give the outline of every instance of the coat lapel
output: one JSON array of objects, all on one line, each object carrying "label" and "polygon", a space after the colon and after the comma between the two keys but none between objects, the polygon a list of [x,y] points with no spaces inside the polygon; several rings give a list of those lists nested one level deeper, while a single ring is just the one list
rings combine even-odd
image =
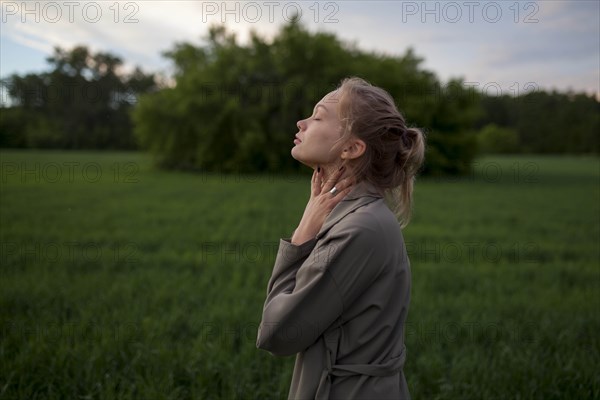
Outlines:
[{"label": "coat lapel", "polygon": [[337,223],[344,217],[350,213],[363,206],[379,199],[383,198],[382,194],[371,184],[365,181],[361,181],[354,186],[354,187],[341,202],[337,204],[328,216],[316,237],[317,240],[323,236]]}]

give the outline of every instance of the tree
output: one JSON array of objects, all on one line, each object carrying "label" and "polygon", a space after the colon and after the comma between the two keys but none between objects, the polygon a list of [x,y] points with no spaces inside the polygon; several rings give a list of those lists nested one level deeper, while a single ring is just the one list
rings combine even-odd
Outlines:
[{"label": "tree", "polygon": [[156,89],[153,74],[146,75],[137,67],[132,74],[122,74],[123,61],[118,57],[109,53],[91,54],[86,46],[77,46],[70,50],[55,48],[54,54],[47,59],[51,70],[40,74],[13,75],[2,83],[7,89],[13,105],[3,111],[0,120],[0,142],[4,146],[46,147],[74,149],[87,148],[111,148],[130,149],[136,147],[129,114],[139,95]]},{"label": "tree", "polygon": [[529,153],[578,154],[600,154],[600,102],[592,96],[581,93],[566,93],[539,91],[535,91],[516,97],[506,95],[497,97],[491,96],[484,96],[481,101],[484,112],[476,124],[480,129],[491,124],[503,129],[509,129],[515,132],[518,138],[520,152]]},{"label": "tree", "polygon": [[222,26],[211,26],[204,47],[181,42],[165,54],[175,65],[175,87],[142,96],[138,107],[134,110],[135,132],[142,146],[155,154],[160,165],[171,168],[196,169],[224,171],[289,171],[301,168],[289,155],[292,137],[296,130],[296,121],[309,115],[315,103],[324,95],[335,88],[344,77],[356,75],[385,88],[392,94],[411,125],[427,128],[429,140],[426,173],[466,173],[476,150],[475,136],[468,133],[478,114],[478,98],[466,90],[460,81],[451,81],[449,90],[442,90],[442,86],[433,73],[420,69],[421,61],[410,49],[401,57],[362,51],[337,39],[334,35],[322,32],[310,33],[294,19],[283,27],[270,42],[253,32],[249,43],[244,46],[237,43],[235,35]]},{"label": "tree", "polygon": [[494,124],[488,124],[479,132],[478,137],[479,148],[481,152],[488,154],[511,153],[519,153],[519,139],[516,131],[512,129],[499,127]]}]

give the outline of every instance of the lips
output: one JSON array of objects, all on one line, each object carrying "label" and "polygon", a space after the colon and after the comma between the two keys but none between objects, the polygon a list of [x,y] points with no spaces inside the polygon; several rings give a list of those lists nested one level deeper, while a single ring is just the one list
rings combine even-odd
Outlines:
[{"label": "lips", "polygon": [[296,135],[294,140],[294,144],[298,144],[302,142],[300,138]]}]

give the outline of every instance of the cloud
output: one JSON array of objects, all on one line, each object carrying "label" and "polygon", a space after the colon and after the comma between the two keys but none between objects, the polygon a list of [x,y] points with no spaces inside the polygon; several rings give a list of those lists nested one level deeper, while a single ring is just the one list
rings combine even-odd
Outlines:
[{"label": "cloud", "polygon": [[[114,2],[71,2],[82,6],[69,8],[67,3],[56,2],[61,8],[62,18],[56,18],[57,13],[45,12],[38,1],[38,15],[28,14],[24,8],[19,8],[16,14],[4,16],[6,21],[3,25],[2,35],[24,45],[50,54],[55,46],[68,48],[81,44],[87,45],[93,50],[113,51],[128,60],[133,59],[156,64],[160,58],[160,51],[170,47],[175,40],[192,40],[201,35],[203,26],[197,23],[197,4],[193,2],[170,2],[149,1],[120,3]],[[84,4],[93,4],[99,8],[86,8]]]},{"label": "cloud", "polygon": [[[539,11],[539,22],[535,24],[519,24],[514,26],[512,30],[506,32],[502,41],[497,41],[489,46],[481,46],[481,59],[477,67],[490,70],[522,68],[523,71],[532,69],[531,67],[554,71],[557,77],[562,75],[563,71],[568,71],[573,64],[586,65],[598,59],[600,44],[600,29],[598,19],[599,3],[586,1],[562,2],[549,1],[541,3]],[[595,15],[589,13],[590,9],[596,9]]]},{"label": "cloud", "polygon": [[24,45],[25,47],[41,51],[45,53],[51,53],[52,48],[46,40],[41,40],[37,35],[33,35],[33,37],[31,37],[25,33],[19,35],[15,35],[10,33],[7,36],[13,39],[17,43]]},{"label": "cloud", "polygon": [[[582,0],[572,0],[568,1],[536,1],[539,8],[534,17],[539,20],[538,24],[545,30],[552,31],[560,31],[566,33],[598,33],[599,18],[600,10],[600,2],[596,1]],[[529,12],[533,11],[530,8]]]},{"label": "cloud", "polygon": [[[462,19],[455,23],[448,21],[445,2],[409,2],[388,1],[368,2],[279,2],[271,9],[262,2],[227,2],[225,10],[220,2],[165,1],[116,2],[79,2],[71,21],[65,8],[60,19],[52,22],[53,14],[41,15],[39,22],[35,22],[33,16],[18,10],[3,14],[2,37],[49,55],[56,44],[66,49],[78,44],[88,45],[92,51],[110,51],[122,57],[128,65],[139,64],[146,70],[164,70],[169,62],[161,57],[161,52],[172,48],[175,42],[185,41],[200,44],[210,25],[224,22],[242,43],[247,42],[251,28],[266,38],[273,37],[296,6],[300,7],[302,23],[312,31],[322,30],[334,33],[344,41],[357,44],[361,49],[381,51],[399,56],[412,46],[417,55],[425,59],[424,66],[445,80],[453,76],[462,76],[467,80],[486,82],[502,79],[507,81],[524,82],[539,78],[541,86],[557,83],[565,87],[571,82],[576,87],[590,89],[598,86],[590,69],[599,69],[598,61],[600,29],[598,25],[599,1],[570,1],[556,1],[518,2],[518,15],[514,15],[516,2],[494,2],[502,7],[502,18],[495,24],[482,13],[484,4],[480,2],[470,22],[467,10],[463,10]],[[88,3],[101,6],[101,16],[97,19],[89,5],[86,14],[82,13]],[[410,15],[406,13],[406,5],[425,7]],[[527,16],[537,19],[538,23],[523,23]],[[585,77],[569,75],[575,67]],[[18,6],[22,2],[2,2],[4,12],[8,3]],[[537,70],[545,70],[542,83]],[[3,53],[4,57],[18,57],[18,54]],[[42,8],[49,3],[33,2]],[[427,14],[436,8],[439,15]],[[252,10],[250,3],[259,5]],[[65,5],[60,1],[53,4]]]}]

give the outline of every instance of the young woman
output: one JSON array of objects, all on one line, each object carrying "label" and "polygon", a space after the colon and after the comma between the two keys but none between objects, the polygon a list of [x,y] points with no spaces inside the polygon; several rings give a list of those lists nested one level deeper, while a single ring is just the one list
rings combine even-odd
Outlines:
[{"label": "young woman", "polygon": [[[404,328],[409,304],[411,275],[401,229],[409,220],[414,179],[424,159],[424,135],[417,129],[409,128],[387,92],[358,78],[350,78],[343,81],[338,89],[328,94],[317,103],[312,116],[297,123],[299,129],[291,153],[295,159],[314,169],[309,200],[299,224],[290,239],[281,239],[265,302],[256,346],[277,355],[297,355],[289,396],[292,400],[307,399],[409,399],[409,394],[403,372],[405,359]],[[384,196],[393,201],[397,216],[385,205]]]}]

